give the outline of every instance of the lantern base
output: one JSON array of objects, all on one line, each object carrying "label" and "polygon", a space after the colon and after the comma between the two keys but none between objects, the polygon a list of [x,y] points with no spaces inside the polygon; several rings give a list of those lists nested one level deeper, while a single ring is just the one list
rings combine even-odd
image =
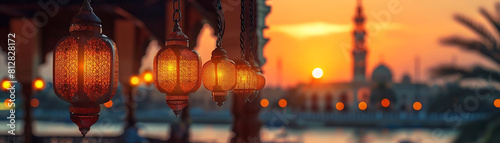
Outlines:
[{"label": "lantern base", "polygon": [[71,105],[69,110],[70,112],[70,119],[78,126],[80,131],[84,138],[91,126],[96,123],[99,117],[100,108],[99,105],[89,106],[81,106]]},{"label": "lantern base", "polygon": [[174,113],[177,117],[181,114],[183,109],[187,106],[188,102],[188,95],[167,95],[166,98],[166,102],[168,106],[172,109]]},{"label": "lantern base", "polygon": [[259,91],[256,91],[248,97],[248,101],[251,102],[252,102],[258,97],[259,93]]},{"label": "lantern base", "polygon": [[213,93],[212,91],[212,95],[213,101],[217,102],[217,104],[220,108],[221,107],[226,99],[226,96],[228,93],[224,91],[220,92],[218,92],[214,91]]},{"label": "lantern base", "polygon": [[249,96],[255,93],[255,90],[251,89],[234,89],[233,92],[234,93],[239,96],[243,96],[243,99],[247,100]]}]

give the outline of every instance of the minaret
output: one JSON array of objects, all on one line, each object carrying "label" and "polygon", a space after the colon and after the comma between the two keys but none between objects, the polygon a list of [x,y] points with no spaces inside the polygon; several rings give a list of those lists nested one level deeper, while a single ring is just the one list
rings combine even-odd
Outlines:
[{"label": "minaret", "polygon": [[366,82],[365,76],[366,68],[366,53],[367,55],[366,43],[365,36],[366,38],[365,21],[365,17],[361,3],[361,0],[357,0],[357,6],[356,13],[354,18],[355,26],[354,24],[353,37],[354,47],[352,52],[354,61],[353,64],[354,70],[354,74],[353,81],[357,83],[362,83]]}]

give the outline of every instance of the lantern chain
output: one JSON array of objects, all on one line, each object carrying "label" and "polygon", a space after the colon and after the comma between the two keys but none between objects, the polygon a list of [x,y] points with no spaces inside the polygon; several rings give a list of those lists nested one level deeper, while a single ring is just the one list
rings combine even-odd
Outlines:
[{"label": "lantern chain", "polygon": [[[250,0],[249,3],[249,9],[250,25],[249,24],[250,28],[249,34],[250,33],[249,37],[250,43],[250,60],[253,62],[255,62],[255,57],[257,54],[257,53],[254,46],[255,46],[255,38],[254,19],[254,8],[253,3],[254,5],[254,0]],[[255,55],[254,53],[255,50]]]},{"label": "lantern chain", "polygon": [[181,14],[180,7],[181,9],[180,1],[178,0],[174,0],[173,2],[173,6],[174,12],[172,17],[174,22],[177,24],[178,24],[178,23],[181,19]]},{"label": "lantern chain", "polygon": [[217,39],[216,44],[217,48],[222,48],[222,40],[225,30],[225,23],[224,14],[222,10],[221,1],[222,0],[217,0],[217,32]]},{"label": "lantern chain", "polygon": [[240,36],[240,44],[241,60],[244,61],[245,59],[245,51],[244,46],[245,48],[245,42],[244,35],[246,30],[245,29],[245,0],[241,0],[241,11],[240,16],[241,26],[240,24],[241,29]]}]

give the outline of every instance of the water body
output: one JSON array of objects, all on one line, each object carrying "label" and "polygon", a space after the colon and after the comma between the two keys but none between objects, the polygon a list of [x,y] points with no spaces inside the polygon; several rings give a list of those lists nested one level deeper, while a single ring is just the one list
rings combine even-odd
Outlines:
[{"label": "water body", "polygon": [[[410,128],[389,129],[371,128],[366,129],[343,127],[324,127],[318,126],[299,129],[295,129],[283,127],[277,128],[271,128],[263,126],[261,130],[261,140],[264,142],[302,142],[306,143],[327,142],[350,143],[395,143],[406,142],[427,143],[443,143],[452,142],[458,133],[458,132],[452,129],[432,129]],[[230,130],[231,125],[227,124],[193,124],[191,127],[191,141],[199,142],[228,142],[232,134]],[[53,122],[43,121],[36,121],[34,124],[34,134],[37,136],[80,136],[77,126],[72,123]],[[140,129],[139,134],[144,137],[165,140],[169,138],[170,125],[167,123],[150,123],[140,122],[138,125]],[[123,130],[123,123],[119,123],[103,120],[101,120],[94,125],[88,135],[97,137],[102,136],[117,136],[121,134]],[[4,136],[7,132],[7,126],[3,126],[8,123],[1,120],[0,134]],[[16,133],[21,134],[23,125],[21,122],[16,125]]]}]

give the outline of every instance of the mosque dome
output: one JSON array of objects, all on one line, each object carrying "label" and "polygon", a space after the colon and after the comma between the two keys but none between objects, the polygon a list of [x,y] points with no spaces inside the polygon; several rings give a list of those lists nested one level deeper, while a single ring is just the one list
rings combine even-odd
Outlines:
[{"label": "mosque dome", "polygon": [[376,67],[372,73],[372,82],[381,83],[385,83],[392,82],[392,73],[390,69],[386,66],[382,64],[380,64],[380,65]]}]

